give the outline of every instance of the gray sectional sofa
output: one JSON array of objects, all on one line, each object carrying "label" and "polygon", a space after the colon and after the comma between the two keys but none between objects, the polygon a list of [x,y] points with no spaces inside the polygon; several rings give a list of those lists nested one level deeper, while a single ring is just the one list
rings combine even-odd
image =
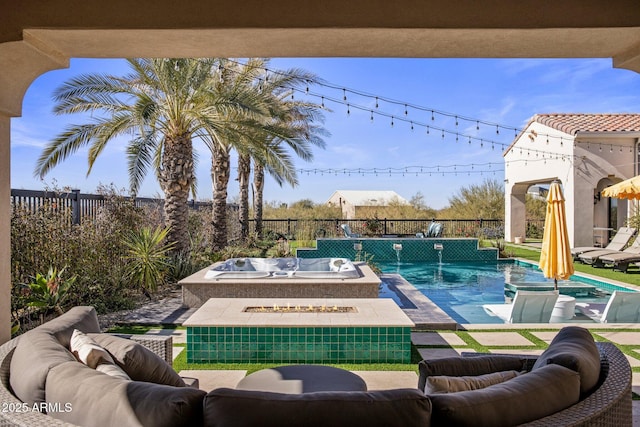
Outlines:
[{"label": "gray sectional sofa", "polygon": [[[170,339],[143,336],[126,338],[99,333],[96,311],[90,307],[76,307],[60,317],[0,346],[0,426],[63,426],[71,425],[102,426],[245,426],[345,426],[354,427],[391,426],[492,425],[572,426],[591,425],[631,426],[631,369],[624,355],[612,344],[595,344],[587,330],[575,327],[564,328],[541,357],[525,357],[482,355],[423,361],[419,364],[420,378],[417,388],[380,391],[322,392],[287,394],[221,388],[207,392],[186,385],[167,362],[171,360]],[[68,348],[74,329],[84,332],[109,353],[115,362],[131,379],[116,378],[93,369],[76,360]]]}]

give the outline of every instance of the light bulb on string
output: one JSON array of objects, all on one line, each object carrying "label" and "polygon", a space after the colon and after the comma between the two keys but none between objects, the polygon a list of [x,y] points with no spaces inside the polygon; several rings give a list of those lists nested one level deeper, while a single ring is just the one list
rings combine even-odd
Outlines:
[{"label": "light bulb on string", "polygon": [[391,122],[390,124],[392,128],[394,125],[394,116],[391,116]]},{"label": "light bulb on string", "polygon": [[370,120],[372,124],[374,120],[373,111],[373,110],[371,110],[370,114],[371,112],[370,119]]},{"label": "light bulb on string", "polygon": [[410,128],[412,132],[414,129],[414,125],[412,121],[409,123],[411,123],[411,127]]},{"label": "light bulb on string", "polygon": [[321,107],[324,108],[325,108],[324,100],[324,96],[322,96],[321,99]]},{"label": "light bulb on string", "polygon": [[346,101],[347,99],[346,93],[346,89],[343,88],[343,100]]},{"label": "light bulb on string", "polygon": [[376,100],[375,107],[377,109],[379,107],[378,98],[377,96],[375,99]]},{"label": "light bulb on string", "polygon": [[405,107],[404,112],[405,116],[409,115],[408,114],[407,104],[405,104],[404,107]]},{"label": "light bulb on string", "polygon": [[428,126],[426,126],[426,133],[429,134],[430,134],[430,127]]},{"label": "light bulb on string", "polygon": [[455,119],[455,126],[457,127],[459,124],[458,120],[458,116],[456,114]]},{"label": "light bulb on string", "polygon": [[482,148],[484,143],[482,138],[480,141],[480,147]]},{"label": "light bulb on string", "polygon": [[434,115],[434,111],[432,109],[431,112],[431,120],[434,121],[435,119]]},{"label": "light bulb on string", "polygon": [[476,130],[477,130],[481,129],[479,127],[479,121],[476,121]]},{"label": "light bulb on string", "polygon": [[442,139],[446,138],[445,137],[445,133],[443,129],[442,131]]},{"label": "light bulb on string", "polygon": [[496,134],[499,134],[499,127],[500,126],[496,125]]},{"label": "light bulb on string", "polygon": [[347,115],[350,116],[350,106],[351,105],[347,104]]}]

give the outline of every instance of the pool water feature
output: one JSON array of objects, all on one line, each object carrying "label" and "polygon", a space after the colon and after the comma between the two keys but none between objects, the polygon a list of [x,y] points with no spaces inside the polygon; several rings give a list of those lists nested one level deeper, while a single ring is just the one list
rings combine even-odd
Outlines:
[{"label": "pool water feature", "polygon": [[[396,273],[401,275],[424,295],[443,310],[459,324],[470,324],[503,323],[501,319],[490,316],[483,310],[482,305],[505,303],[505,299],[511,298],[515,294],[514,287],[528,283],[550,283],[553,287],[553,282],[543,277],[542,272],[533,265],[510,261],[494,262],[436,263],[430,262],[402,263],[390,262],[378,264],[384,273]],[[564,295],[563,285],[570,286],[569,293],[573,292],[577,302],[595,302],[606,303],[612,291],[618,289],[627,290],[621,287],[573,276],[572,281],[559,282],[561,291]],[[396,301],[401,307],[403,301]],[[388,296],[395,297],[392,292]]]}]

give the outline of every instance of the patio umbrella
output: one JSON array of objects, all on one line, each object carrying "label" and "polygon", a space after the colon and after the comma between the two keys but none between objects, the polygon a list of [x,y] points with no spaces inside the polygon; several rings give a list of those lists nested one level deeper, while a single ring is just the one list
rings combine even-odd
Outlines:
[{"label": "patio umbrella", "polygon": [[624,199],[633,199],[640,200],[640,176],[637,176],[624,181],[623,181],[611,186],[606,188],[601,191],[601,195],[605,197]]},{"label": "patio umbrella", "polygon": [[539,265],[545,277],[554,279],[554,288],[558,290],[557,279],[568,279],[574,272],[573,259],[571,254],[566,221],[565,208],[565,200],[562,190],[558,181],[553,181],[550,187],[547,199],[547,209],[546,213],[542,248]]}]

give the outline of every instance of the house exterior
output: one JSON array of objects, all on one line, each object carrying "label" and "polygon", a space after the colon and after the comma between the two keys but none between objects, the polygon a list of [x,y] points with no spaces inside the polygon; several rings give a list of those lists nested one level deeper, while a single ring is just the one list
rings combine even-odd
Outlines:
[{"label": "house exterior", "polygon": [[374,208],[383,208],[391,204],[400,205],[409,205],[408,201],[394,191],[383,191],[336,190],[327,201],[327,204],[331,206],[340,206],[343,218],[348,219],[363,218],[371,216]]},{"label": "house exterior", "polygon": [[639,174],[639,162],[640,114],[539,114],[534,116],[503,154],[505,165],[505,240],[514,241],[515,237],[525,236],[525,195],[530,187],[558,180],[562,183],[565,199],[565,208],[571,246],[590,246],[595,243],[606,244],[611,231],[623,226],[627,217],[635,212],[632,202],[601,197],[599,192],[606,187]]}]

